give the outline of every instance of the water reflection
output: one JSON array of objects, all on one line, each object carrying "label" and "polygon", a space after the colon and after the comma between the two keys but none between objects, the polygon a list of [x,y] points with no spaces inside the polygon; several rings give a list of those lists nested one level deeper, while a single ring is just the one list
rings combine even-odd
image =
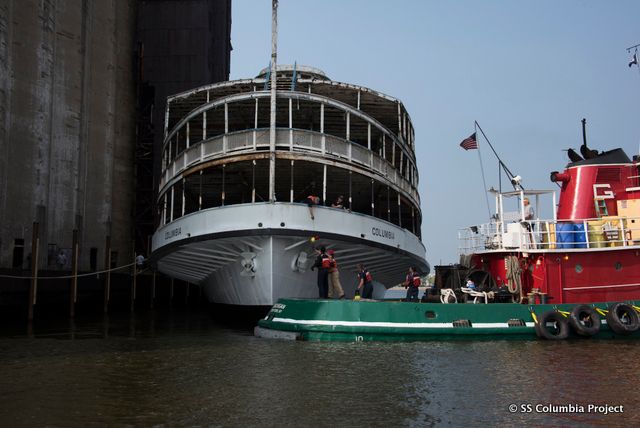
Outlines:
[{"label": "water reflection", "polygon": [[[612,426],[640,423],[637,394],[629,393],[637,386],[639,365],[633,355],[638,345],[627,341],[511,342],[503,341],[396,343],[311,343],[271,341],[252,337],[250,330],[217,326],[206,311],[114,316],[71,322],[65,320],[36,324],[30,334],[24,330],[3,331],[0,340],[0,376],[4,406],[0,406],[1,425],[83,425],[89,424],[178,425],[282,425],[399,426],[572,425],[577,424]],[[624,404],[624,415],[509,413],[508,404]]]}]

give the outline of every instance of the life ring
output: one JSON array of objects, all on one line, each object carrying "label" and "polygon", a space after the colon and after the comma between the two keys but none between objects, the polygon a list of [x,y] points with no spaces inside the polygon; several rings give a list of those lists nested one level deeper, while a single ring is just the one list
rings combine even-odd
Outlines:
[{"label": "life ring", "polygon": [[[559,340],[566,339],[569,334],[569,324],[566,317],[556,310],[552,310],[545,312],[538,318],[538,322],[535,325],[536,334],[542,338],[552,340]],[[547,328],[547,323],[553,323],[554,325],[552,329]]]},{"label": "life ring", "polygon": [[591,306],[582,304],[575,307],[571,310],[569,317],[569,323],[572,328],[578,335],[585,336],[595,336],[600,330],[601,322],[600,317],[596,310]]},{"label": "life ring", "polygon": [[634,308],[627,304],[623,303],[616,303],[609,308],[606,317],[607,323],[613,332],[620,335],[629,335],[640,329],[640,318]]}]

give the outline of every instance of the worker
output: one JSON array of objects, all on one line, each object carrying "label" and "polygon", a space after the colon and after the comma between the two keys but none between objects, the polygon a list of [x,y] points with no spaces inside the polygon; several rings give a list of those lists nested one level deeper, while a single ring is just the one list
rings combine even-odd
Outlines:
[{"label": "worker", "polygon": [[309,194],[305,200],[309,208],[310,216],[313,221],[314,219],[313,206],[315,205],[319,205],[320,203],[320,199],[317,195]]},{"label": "worker", "polygon": [[373,291],[372,276],[363,264],[358,264],[358,276],[359,282],[357,288],[357,290],[362,298],[371,299]]},{"label": "worker", "polygon": [[317,254],[314,265],[311,268],[312,272],[316,268],[318,268],[317,284],[319,291],[319,298],[328,298],[328,280],[330,264],[330,260],[328,255],[326,253],[326,249],[323,245],[319,250],[316,250]]},{"label": "worker", "polygon": [[328,297],[331,298],[336,297],[340,299],[344,299],[345,295],[340,283],[338,265],[336,260],[334,256],[336,252],[331,249],[327,251],[330,260],[329,275],[329,281],[330,279]]},{"label": "worker", "polygon": [[421,280],[417,273],[416,267],[411,266],[405,280],[404,286],[407,291],[406,297],[405,301],[412,302],[418,302],[419,287],[421,284]]}]

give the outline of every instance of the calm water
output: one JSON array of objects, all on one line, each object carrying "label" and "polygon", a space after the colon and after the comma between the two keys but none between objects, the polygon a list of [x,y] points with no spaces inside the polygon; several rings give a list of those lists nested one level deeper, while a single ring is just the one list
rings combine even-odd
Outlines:
[{"label": "calm water", "polygon": [[[0,340],[0,426],[170,425],[175,426],[428,426],[547,425],[638,426],[640,419],[638,343],[625,341],[513,342],[504,341],[403,343],[313,343],[273,341],[254,338],[249,328],[228,328],[215,323],[205,311],[112,316],[105,320],[39,323],[30,335],[22,328],[4,328]],[[624,405],[624,414],[570,413],[510,413],[507,406],[512,405],[583,405],[594,404]]]}]

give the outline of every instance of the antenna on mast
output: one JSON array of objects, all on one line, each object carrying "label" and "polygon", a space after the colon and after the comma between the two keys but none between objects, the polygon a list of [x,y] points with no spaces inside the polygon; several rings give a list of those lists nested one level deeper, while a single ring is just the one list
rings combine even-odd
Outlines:
[{"label": "antenna on mast", "polygon": [[633,50],[634,52],[629,63],[628,64],[629,68],[636,64],[640,72],[640,66],[638,63],[638,47],[640,47],[640,43],[630,47],[626,49],[629,54]]},{"label": "antenna on mast", "polygon": [[[633,49],[633,54],[630,61],[627,65],[631,68],[635,64],[640,74],[640,65],[638,59],[638,48],[640,47],[640,43],[630,47],[626,49],[629,54],[630,54]],[[639,148],[638,149],[640,155],[640,142],[639,144]]]}]

